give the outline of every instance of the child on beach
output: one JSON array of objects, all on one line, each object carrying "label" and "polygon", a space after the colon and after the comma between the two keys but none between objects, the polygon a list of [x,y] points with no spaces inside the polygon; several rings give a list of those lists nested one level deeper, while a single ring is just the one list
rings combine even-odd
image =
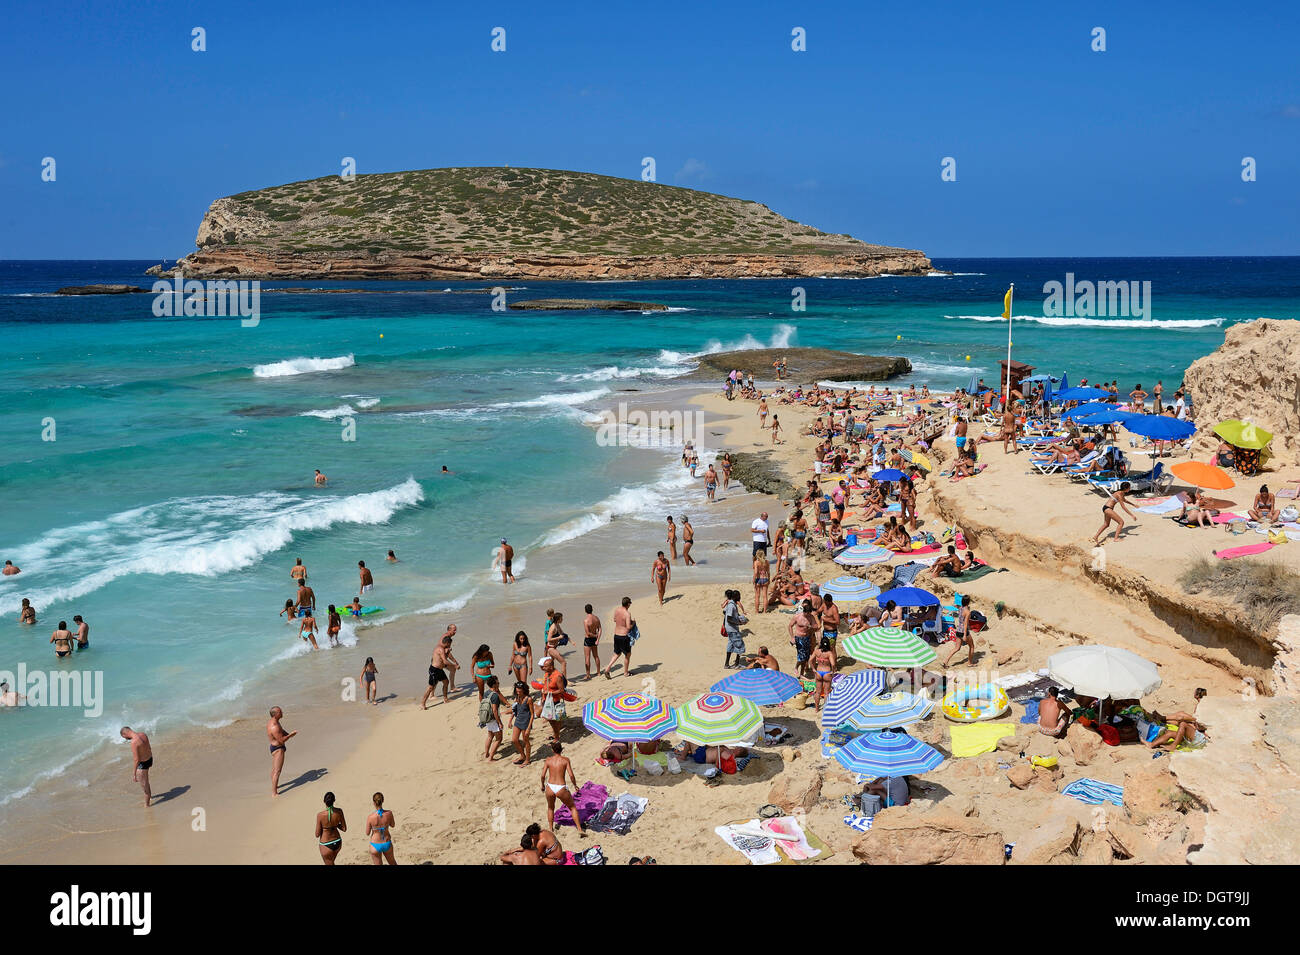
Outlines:
[{"label": "child on beach", "polygon": [[377,684],[376,679],[378,670],[372,657],[367,657],[361,672],[361,682],[365,688],[365,701],[377,706]]},{"label": "child on beach", "polygon": [[305,641],[309,641],[314,651],[319,649],[315,636],[317,629],[317,625],[312,611],[308,610],[305,616],[301,617],[300,630],[300,637]]}]

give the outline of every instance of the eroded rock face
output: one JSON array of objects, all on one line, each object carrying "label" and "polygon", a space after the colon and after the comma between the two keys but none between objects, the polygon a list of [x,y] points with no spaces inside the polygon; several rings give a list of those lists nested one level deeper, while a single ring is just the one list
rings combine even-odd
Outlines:
[{"label": "eroded rock face", "polygon": [[1279,621],[1274,643],[1277,650],[1272,671],[1272,685],[1274,696],[1300,696],[1300,615],[1288,614]]},{"label": "eroded rock face", "polygon": [[1195,424],[1205,432],[1197,436],[1194,448],[1199,458],[1218,444],[1209,429],[1225,419],[1249,420],[1274,434],[1271,448],[1276,460],[1295,464],[1300,455],[1300,321],[1290,320],[1258,319],[1231,326],[1226,332],[1224,344],[1214,352],[1196,361],[1187,369],[1184,381],[1194,398]]},{"label": "eroded rock face", "polygon": [[875,815],[872,829],[854,842],[852,852],[860,862],[878,865],[1001,865],[1005,860],[1003,834],[978,819],[947,810],[941,805],[927,812],[911,812],[912,806],[887,809]]},{"label": "eroded rock face", "polygon": [[820,797],[824,779],[822,767],[808,765],[801,767],[787,767],[775,780],[768,794],[768,803],[778,806],[787,813],[799,810],[806,812],[816,806]]},{"label": "eroded rock face", "polygon": [[1081,827],[1077,819],[1063,812],[1051,815],[1028,835],[1016,844],[1013,855],[1013,862],[1020,864],[1038,865],[1061,864],[1072,865],[1077,861],[1080,847]]}]

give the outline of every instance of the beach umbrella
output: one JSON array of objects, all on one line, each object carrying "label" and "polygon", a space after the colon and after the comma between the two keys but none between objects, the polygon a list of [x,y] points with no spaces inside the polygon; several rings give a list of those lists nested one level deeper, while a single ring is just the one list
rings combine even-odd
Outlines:
[{"label": "beach umbrella", "polygon": [[827,696],[822,709],[822,726],[827,729],[833,729],[841,724],[864,704],[884,690],[886,679],[884,671],[876,669],[867,669],[850,674],[838,676],[833,679],[831,693]]},{"label": "beach umbrella", "polygon": [[894,556],[892,552],[873,544],[865,543],[851,546],[846,548],[833,558],[835,562],[845,566],[865,566],[889,561]]},{"label": "beach umbrella", "polygon": [[844,575],[835,578],[821,585],[821,594],[831,596],[839,603],[851,603],[864,601],[875,597],[880,593],[880,589],[869,581],[862,578],[849,575]]},{"label": "beach umbrella", "polygon": [[899,691],[878,696],[866,702],[839,725],[842,729],[858,733],[883,730],[909,725],[927,718],[936,706],[935,701],[923,694],[918,695]]},{"label": "beach umbrella", "polygon": [[884,668],[910,669],[924,666],[938,658],[935,649],[918,636],[902,629],[893,627],[875,627],[842,637],[839,642],[844,651],[855,659],[873,666]]},{"label": "beach umbrella", "polygon": [[1262,449],[1273,439],[1273,434],[1251,423],[1235,419],[1231,419],[1222,422],[1213,428],[1213,433],[1222,438],[1229,443],[1237,447],[1257,450]]},{"label": "beach umbrella", "polygon": [[1221,490],[1234,487],[1235,483],[1231,477],[1219,467],[1197,461],[1187,461],[1171,465],[1169,470],[1182,480],[1198,488]]},{"label": "beach umbrella", "polygon": [[1077,423],[1087,425],[1113,424],[1118,423],[1127,425],[1128,420],[1136,416],[1132,413],[1117,410],[1113,406],[1104,410],[1095,411],[1085,415],[1078,415],[1073,412],[1067,412],[1067,417],[1073,418]]},{"label": "beach umbrella", "polygon": [[1127,650],[1099,645],[1086,645],[1067,648],[1048,658],[1048,671],[1050,678],[1065,685],[1076,692],[1099,699],[1138,699],[1152,692],[1162,683],[1156,665]]},{"label": "beach umbrella", "polygon": [[904,478],[905,474],[900,470],[892,468],[887,468],[875,472],[872,476],[875,480],[880,481],[891,482],[898,481]]},{"label": "beach umbrella", "polygon": [[932,747],[902,732],[885,731],[877,733],[869,733],[858,737],[836,751],[835,758],[848,770],[864,777],[894,777],[920,774],[937,768],[943,761],[942,753]]},{"label": "beach umbrella", "polygon": [[1109,396],[1109,391],[1089,386],[1084,387],[1064,388],[1054,396],[1054,400],[1068,401],[1072,400],[1081,401],[1088,401]]},{"label": "beach umbrella", "polygon": [[899,607],[915,607],[936,606],[940,604],[939,598],[933,594],[920,588],[910,587],[899,587],[883,592],[877,596],[877,604],[883,608],[891,599]]},{"label": "beach umbrella", "polygon": [[1087,417],[1087,415],[1104,411],[1112,411],[1116,409],[1116,406],[1110,403],[1101,401],[1092,401],[1077,406],[1073,408],[1062,410],[1062,416],[1069,418]]},{"label": "beach umbrella", "polygon": [[803,692],[802,681],[790,674],[764,668],[750,668],[731,674],[711,686],[710,691],[744,698],[760,705],[775,705],[786,701]]},{"label": "beach umbrella", "polygon": [[[669,734],[676,726],[675,711],[661,700],[639,692],[623,692],[604,699],[587,703],[583,708],[583,725],[594,734],[608,740],[628,742],[649,742]],[[631,757],[634,768],[636,764],[636,750],[632,748]]]},{"label": "beach umbrella", "polygon": [[711,691],[676,709],[677,731],[682,738],[699,745],[723,745],[749,742],[762,728],[763,718],[756,704],[745,698],[728,693]]},{"label": "beach umbrella", "polygon": [[1193,423],[1166,415],[1152,414],[1132,414],[1122,424],[1125,429],[1135,434],[1155,440],[1182,440],[1195,433],[1196,427]]},{"label": "beach umbrella", "polygon": [[903,451],[902,453],[906,460],[918,467],[926,471],[934,471],[934,466],[928,456],[921,452]]}]

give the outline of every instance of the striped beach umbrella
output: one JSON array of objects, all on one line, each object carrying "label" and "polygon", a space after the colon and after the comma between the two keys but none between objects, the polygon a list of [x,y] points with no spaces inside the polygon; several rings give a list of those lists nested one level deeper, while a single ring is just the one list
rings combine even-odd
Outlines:
[{"label": "striped beach umbrella", "polygon": [[786,701],[803,692],[801,680],[790,674],[764,668],[750,668],[731,674],[711,686],[711,691],[745,698],[759,705],[775,705]]},{"label": "striped beach umbrella", "polygon": [[886,674],[880,670],[863,670],[854,673],[838,676],[833,679],[831,692],[827,697],[822,708],[822,726],[827,729],[834,729],[840,725],[859,708],[885,689]]},{"label": "striped beach umbrella", "polygon": [[676,726],[675,711],[662,700],[637,692],[623,692],[585,705],[583,709],[583,724],[591,732],[605,739],[629,742],[647,742],[658,739],[672,732]]},{"label": "striped beach umbrella", "polygon": [[831,595],[838,603],[849,603],[860,602],[872,599],[880,593],[880,589],[869,581],[862,578],[849,575],[844,575],[835,578],[821,585],[821,595]]},{"label": "striped beach umbrella", "polygon": [[924,694],[916,695],[899,691],[878,696],[866,702],[840,724],[840,728],[850,732],[859,733],[882,730],[909,725],[925,719],[934,710],[936,703]]},{"label": "striped beach umbrella", "polygon": [[941,753],[932,747],[901,732],[885,731],[861,735],[834,752],[834,756],[845,768],[865,778],[894,777],[920,774],[934,769],[944,762]]},{"label": "striped beach umbrella", "polygon": [[892,552],[873,544],[863,543],[846,548],[833,558],[835,562],[845,566],[866,566],[890,561],[893,556]]},{"label": "striped beach umbrella", "polygon": [[762,728],[763,718],[756,704],[745,698],[731,694],[711,691],[676,709],[677,731],[682,738],[698,745],[722,745],[749,742]]},{"label": "striped beach umbrella", "polygon": [[841,638],[840,645],[844,651],[855,659],[873,666],[888,668],[914,668],[923,666],[934,661],[937,657],[936,650],[918,636],[896,627],[874,627]]}]

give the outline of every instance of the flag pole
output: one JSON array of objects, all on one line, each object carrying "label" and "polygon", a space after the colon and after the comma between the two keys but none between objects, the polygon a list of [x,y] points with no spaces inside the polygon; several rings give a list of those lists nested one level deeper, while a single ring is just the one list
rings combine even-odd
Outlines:
[{"label": "flag pole", "polygon": [[1014,282],[1008,290],[1007,301],[1008,339],[1007,366],[1004,396],[1004,409],[1010,402],[1011,353],[1012,343],[1012,315],[1014,291]]}]

